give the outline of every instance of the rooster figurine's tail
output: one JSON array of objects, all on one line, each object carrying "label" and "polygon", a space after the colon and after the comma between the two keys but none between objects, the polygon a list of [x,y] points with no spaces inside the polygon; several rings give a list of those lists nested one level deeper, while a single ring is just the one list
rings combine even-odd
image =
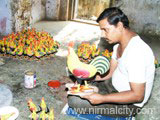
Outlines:
[{"label": "rooster figurine's tail", "polygon": [[97,72],[101,74],[101,75],[105,73],[109,70],[110,66],[110,62],[109,61],[106,57],[102,56],[98,56],[92,60],[90,64],[91,65],[95,66],[97,70]]}]

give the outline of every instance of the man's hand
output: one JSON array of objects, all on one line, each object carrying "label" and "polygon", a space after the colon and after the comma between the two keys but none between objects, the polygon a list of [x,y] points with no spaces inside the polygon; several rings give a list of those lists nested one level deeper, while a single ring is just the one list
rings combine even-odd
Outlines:
[{"label": "man's hand", "polygon": [[100,75],[96,75],[95,81],[102,81],[103,79]]},{"label": "man's hand", "polygon": [[116,60],[112,59],[111,59],[110,63],[110,67],[109,72],[106,76],[102,77],[100,75],[96,75],[95,81],[99,81],[108,80],[111,78],[113,73],[117,67],[118,62]]},{"label": "man's hand", "polygon": [[98,93],[94,93],[88,94],[90,93],[85,93],[79,96],[82,98],[88,99],[92,104],[108,103],[122,103],[120,104],[124,103],[122,104],[134,103],[138,103],[143,101],[145,92],[145,83],[130,83],[131,89],[131,90],[115,93],[108,94],[104,95],[96,94]]},{"label": "man's hand", "polygon": [[110,79],[110,75],[104,76],[106,77],[101,77],[100,75],[96,75],[95,81],[102,81]]},{"label": "man's hand", "polygon": [[91,104],[98,104],[102,103],[102,101],[103,95],[96,93],[92,93],[94,94],[86,95],[82,95],[79,97],[84,98],[90,101]]}]

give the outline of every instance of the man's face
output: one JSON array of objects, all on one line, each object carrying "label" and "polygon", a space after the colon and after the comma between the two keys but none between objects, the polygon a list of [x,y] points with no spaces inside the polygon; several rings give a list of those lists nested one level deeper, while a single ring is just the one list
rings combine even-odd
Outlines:
[{"label": "man's face", "polygon": [[107,19],[102,19],[104,20],[100,20],[99,23],[100,29],[102,30],[102,34],[105,39],[106,37],[106,42],[107,40],[109,44],[115,43],[119,42],[119,38],[121,37],[121,33],[118,25],[116,26],[109,24]]}]

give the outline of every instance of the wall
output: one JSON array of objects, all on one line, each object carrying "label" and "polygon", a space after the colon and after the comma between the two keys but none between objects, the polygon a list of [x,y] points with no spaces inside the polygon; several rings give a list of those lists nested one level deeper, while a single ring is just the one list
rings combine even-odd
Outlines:
[{"label": "wall", "polygon": [[83,19],[87,19],[87,20],[91,19],[92,20],[96,20],[97,18],[104,9],[109,7],[110,3],[110,0],[99,0],[101,1],[97,0],[78,0],[78,13],[77,18]]},{"label": "wall", "polygon": [[28,28],[33,26],[32,25],[36,22],[44,19],[55,20],[59,20],[59,19],[63,20],[67,20],[68,16],[68,6],[65,4],[69,3],[64,1],[65,0],[0,0],[0,34],[2,35],[6,35],[12,32],[15,32],[20,31],[24,28]]},{"label": "wall", "polygon": [[115,1],[113,5],[114,6],[118,6],[126,13],[130,20],[131,24],[131,26],[136,32],[154,35],[160,35],[160,0],[113,0]]},{"label": "wall", "polygon": [[60,0],[46,0],[46,19],[51,20],[58,20],[59,12]]},{"label": "wall", "polygon": [[34,2],[32,4],[31,12],[31,16],[30,21],[31,19],[30,24],[34,24],[36,22],[41,20],[45,18],[45,4],[44,6],[40,0],[34,0]]},{"label": "wall", "polygon": [[12,32],[12,26],[11,17],[10,0],[0,0],[0,34],[3,35],[7,35],[7,34]]},{"label": "wall", "polygon": [[0,34],[2,35],[6,35],[12,32],[15,32],[20,31],[24,28],[26,28],[30,27],[36,22],[41,20],[45,18],[45,0],[11,0],[0,0]]},{"label": "wall", "polygon": [[59,16],[59,20],[65,20],[63,21],[68,20],[68,16],[69,6],[69,0],[65,0],[64,2],[64,0],[60,0],[60,7]]},{"label": "wall", "polygon": [[41,20],[45,18],[45,6],[43,5],[41,0],[19,0],[21,1],[17,1],[17,3],[14,3],[15,7],[14,9],[16,9],[15,16],[15,31],[20,31],[24,28],[26,28],[30,27],[36,22]]},{"label": "wall", "polygon": [[[64,2],[66,1],[66,4],[68,0],[17,0],[0,0],[0,34],[5,35],[12,32],[16,31],[20,31],[22,28],[26,28],[32,26],[32,24],[45,18],[52,20],[67,20],[68,14],[67,16],[68,7]],[[119,6],[127,15],[128,16],[131,23],[131,28],[133,28],[136,32],[141,33],[156,35],[160,35],[160,0],[132,0],[134,1],[128,0],[111,0],[114,1],[113,6]],[[66,5],[67,9],[64,10],[64,9]]]},{"label": "wall", "polygon": [[46,0],[46,19],[49,20],[68,20],[68,16],[69,4],[69,0]]}]

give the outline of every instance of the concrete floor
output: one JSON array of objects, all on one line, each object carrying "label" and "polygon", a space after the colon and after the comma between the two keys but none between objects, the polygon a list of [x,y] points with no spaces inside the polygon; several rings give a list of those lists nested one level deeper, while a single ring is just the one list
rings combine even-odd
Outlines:
[{"label": "concrete floor", "polygon": [[[3,57],[5,61],[5,64],[0,67],[0,79],[2,82],[2,84],[8,85],[13,94],[13,101],[11,105],[15,106],[19,110],[20,114],[17,120],[28,120],[28,116],[30,115],[30,112],[27,106],[27,102],[31,97],[37,106],[40,105],[41,98],[44,97],[47,104],[49,108],[54,108],[55,112],[55,120],[69,120],[69,118],[65,116],[61,115],[60,114],[61,111],[66,102],[67,98],[65,90],[65,86],[63,84],[60,89],[54,90],[50,89],[47,85],[47,83],[51,80],[59,80],[64,83],[66,83],[65,77],[63,76],[66,76],[65,68],[66,64],[65,64],[66,59],[65,58],[57,57],[52,58],[52,57],[48,59],[39,61],[34,61],[22,60],[15,58],[15,59],[7,57]],[[24,72],[27,70],[32,70],[36,71],[37,79],[37,86],[33,89],[26,89],[24,86]]]},{"label": "concrete floor", "polygon": [[[100,41],[100,35],[101,35],[99,27],[91,25],[73,22],[67,21],[69,22],[60,22],[42,21],[37,23],[33,27],[40,31],[44,30],[50,33],[54,36],[54,39],[60,42],[61,46],[58,52],[55,57],[52,57],[38,61],[30,61],[17,58],[3,57],[5,61],[4,65],[0,66],[0,79],[2,82],[2,84],[8,85],[13,93],[13,100],[12,105],[16,107],[21,112],[17,120],[27,120],[30,113],[27,107],[27,99],[32,98],[34,102],[38,105],[40,104],[40,98],[44,97],[49,108],[53,107],[55,111],[55,120],[74,120],[74,118],[59,114],[65,104],[66,100],[66,93],[64,89],[64,85],[62,85],[60,89],[56,90],[50,90],[47,85],[48,81],[53,80],[59,80],[65,83],[72,81],[66,77],[66,70],[65,72],[66,63],[67,45],[69,41],[75,41],[77,45],[83,41],[87,41],[99,43],[100,47],[108,44]],[[153,108],[158,108],[160,104],[160,99],[159,101],[160,93],[159,89],[160,87],[160,69],[157,69],[157,74],[155,79],[154,90],[152,96],[150,100],[146,106],[146,108],[155,107]],[[38,83],[36,88],[32,89],[28,89],[24,88],[24,72],[29,69],[32,69],[36,71],[37,79]],[[156,57],[160,60],[160,38],[153,36],[149,36],[143,35],[144,40],[150,45],[153,50]],[[157,114],[148,115],[144,114],[140,114],[136,119],[143,120],[150,120],[151,117],[153,120],[160,119],[160,116]]]},{"label": "concrete floor", "polygon": [[[66,67],[66,61],[67,49],[67,45],[69,41],[75,41],[76,45],[81,43],[81,41],[90,41],[94,42],[98,40],[100,36],[100,32],[98,27],[96,26],[89,25],[72,22],[53,22],[41,21],[43,22],[36,23],[34,26],[37,30],[42,31],[42,30],[46,31],[50,33],[54,36],[54,39],[58,41],[61,45],[59,50],[55,57],[52,57],[38,61],[28,60],[21,59],[20,57],[14,58],[13,58],[6,56],[1,56],[5,61],[4,65],[0,66],[0,76],[1,84],[8,85],[13,94],[13,101],[11,105],[15,106],[18,110],[19,110],[20,114],[17,120],[28,120],[28,116],[29,116],[31,112],[29,110],[27,106],[27,101],[31,98],[32,98],[36,105],[40,105],[40,101],[42,97],[44,97],[49,108],[54,108],[55,112],[55,120],[74,120],[75,118],[60,114],[61,111],[67,101],[67,95],[65,90],[65,86],[63,85],[57,90],[53,90],[48,88],[47,83],[51,80],[59,80],[63,83],[73,82],[68,78],[67,78],[65,69]],[[32,70],[36,71],[37,79],[37,83],[38,81],[36,88],[32,89],[26,89],[24,86],[24,72],[27,70]]]}]

